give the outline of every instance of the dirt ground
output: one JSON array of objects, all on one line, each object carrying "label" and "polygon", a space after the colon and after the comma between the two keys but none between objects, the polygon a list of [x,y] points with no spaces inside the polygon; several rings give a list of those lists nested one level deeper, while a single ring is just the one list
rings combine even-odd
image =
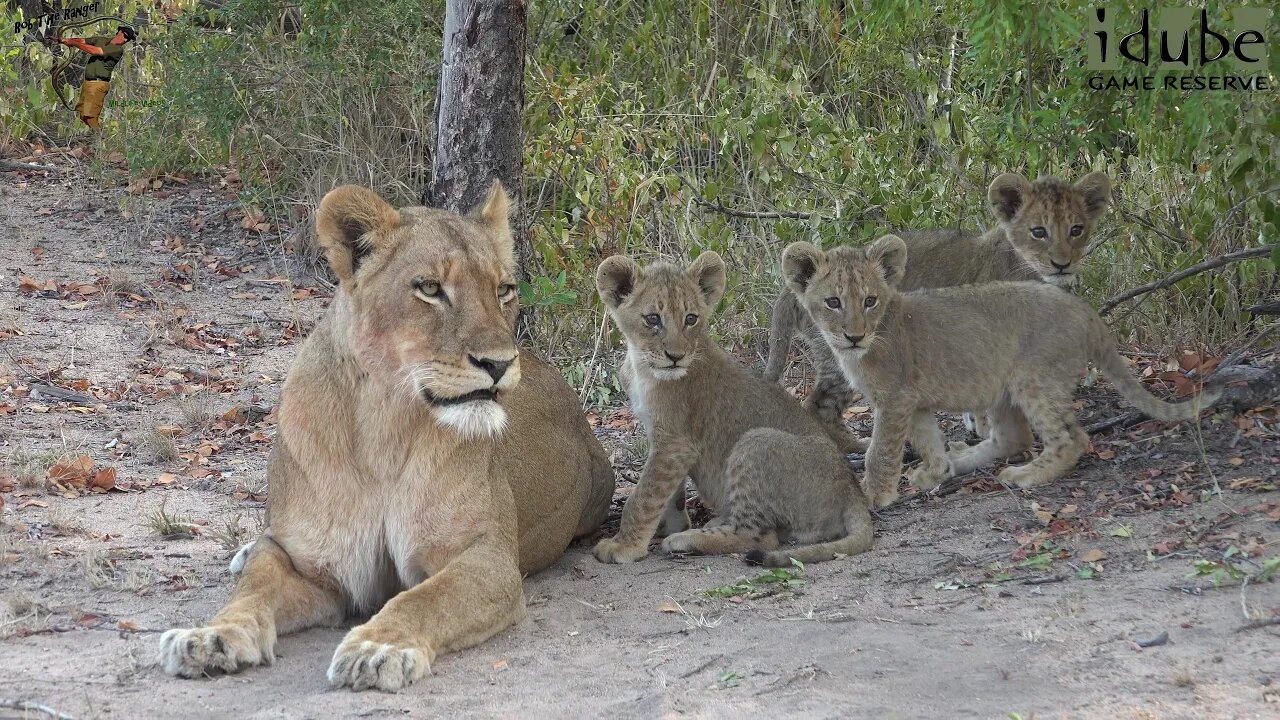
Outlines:
[{"label": "dirt ground", "polygon": [[[159,631],[206,621],[231,592],[231,549],[261,526],[266,453],[274,432],[272,408],[297,345],[332,293],[284,250],[283,232],[236,203],[234,174],[127,185],[118,159],[102,158],[103,176],[90,174],[86,158],[61,156],[62,173],[0,172],[0,633],[0,717],[47,717],[42,711],[12,709],[20,702],[38,703],[72,717],[631,717],[1154,718],[1274,718],[1280,715],[1280,625],[1280,584],[1267,578],[1279,551],[1280,421],[1274,408],[1207,418],[1198,429],[1142,423],[1097,433],[1092,451],[1066,480],[1030,493],[1005,489],[981,473],[953,495],[911,499],[878,516],[875,549],[863,556],[813,565],[776,583],[746,583],[761,574],[736,558],[651,557],[630,566],[602,566],[581,546],[525,584],[529,619],[479,647],[438,659],[431,676],[399,695],[330,690],[323,674],[343,629],[316,629],[281,639],[275,666],[197,681],[168,678],[155,665]],[[640,467],[636,426],[625,409],[605,409],[591,415],[619,470],[618,510]],[[1078,396],[1084,423],[1107,419],[1125,411],[1106,388],[1092,385]],[[1166,374],[1162,359],[1138,356],[1138,362]]]}]

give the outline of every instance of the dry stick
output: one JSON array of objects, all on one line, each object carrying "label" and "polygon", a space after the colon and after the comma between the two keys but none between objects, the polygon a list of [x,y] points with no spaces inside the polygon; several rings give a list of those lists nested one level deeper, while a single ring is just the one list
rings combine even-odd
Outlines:
[{"label": "dry stick", "polygon": [[1274,244],[1227,253],[1201,262],[1156,281],[1139,286],[1116,295],[1104,302],[1098,311],[1099,316],[1104,316],[1123,302],[1174,284],[1199,273],[1221,267],[1233,262],[1270,255],[1278,246]]},{"label": "dry stick", "polygon": [[34,702],[4,698],[0,698],[0,708],[6,708],[24,711],[30,711],[42,713],[58,720],[74,720],[73,716],[64,714],[48,706]]},{"label": "dry stick", "polygon": [[1280,321],[1276,321],[1263,328],[1245,345],[1228,355],[1217,367],[1215,371],[1231,367],[1240,361],[1245,353],[1251,350],[1278,328],[1280,328]]}]

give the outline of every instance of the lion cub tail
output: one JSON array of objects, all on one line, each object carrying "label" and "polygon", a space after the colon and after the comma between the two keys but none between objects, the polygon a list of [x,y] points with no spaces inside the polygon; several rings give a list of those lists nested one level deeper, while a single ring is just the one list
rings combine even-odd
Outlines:
[{"label": "lion cub tail", "polygon": [[771,567],[790,567],[793,559],[802,563],[809,563],[830,560],[838,556],[847,556],[859,554],[868,550],[872,545],[874,532],[865,507],[848,509],[845,514],[845,526],[850,532],[842,538],[831,541],[772,551],[752,550],[745,555],[745,559],[748,563]]},{"label": "lion cub tail", "polygon": [[1132,376],[1126,363],[1116,351],[1114,338],[1101,320],[1095,316],[1094,336],[1092,346],[1092,361],[1098,366],[1121,395],[1138,410],[1149,417],[1165,421],[1196,421],[1201,411],[1213,405],[1223,392],[1221,387],[1206,387],[1196,396],[1185,402],[1176,404],[1164,402],[1150,393]]},{"label": "lion cub tail", "polygon": [[768,354],[766,364],[761,376],[765,381],[778,382],[785,371],[793,338],[806,319],[798,300],[790,290],[784,289],[775,300],[770,317]]}]

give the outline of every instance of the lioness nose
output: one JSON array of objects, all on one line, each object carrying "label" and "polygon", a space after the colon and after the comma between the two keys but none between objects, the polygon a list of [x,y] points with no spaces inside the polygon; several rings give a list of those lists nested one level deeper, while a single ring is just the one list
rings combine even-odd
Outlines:
[{"label": "lioness nose", "polygon": [[475,366],[485,371],[492,379],[494,383],[498,383],[513,362],[512,360],[498,360],[482,358],[478,358],[474,356],[468,355],[469,361]]},{"label": "lioness nose", "polygon": [[1050,259],[1050,262],[1053,267],[1059,271],[1065,270],[1070,266],[1070,262],[1064,264],[1060,264],[1055,260]]},{"label": "lioness nose", "polygon": [[856,345],[860,343],[866,335],[851,335],[845,332],[844,336],[851,344]]},{"label": "lioness nose", "polygon": [[673,362],[677,362],[682,359],[686,355],[683,353],[673,353],[667,350],[664,350],[664,353],[669,360]]}]

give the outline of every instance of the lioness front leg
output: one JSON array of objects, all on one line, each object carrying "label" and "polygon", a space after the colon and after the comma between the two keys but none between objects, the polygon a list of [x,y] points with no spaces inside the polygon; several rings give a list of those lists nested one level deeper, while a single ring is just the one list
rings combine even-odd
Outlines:
[{"label": "lioness front leg", "polygon": [[488,532],[422,582],[390,599],[369,621],[350,630],[335,651],[327,675],[331,685],[359,690],[373,688],[394,693],[426,675],[437,654],[474,646],[522,619],[524,610],[522,580],[517,564],[518,552],[515,539],[502,532]]},{"label": "lioness front leg", "polygon": [[[864,476],[862,484],[865,493],[875,508],[885,507],[899,498],[898,485],[902,470],[903,451],[907,434],[912,422],[912,415],[877,406],[874,415],[874,423],[870,447],[867,451]],[[889,402],[888,407],[896,407]]]},{"label": "lioness front leg", "polygon": [[215,671],[234,672],[245,666],[271,664],[274,660],[274,645],[278,636],[313,626],[339,623],[343,617],[343,598],[335,587],[323,587],[300,575],[285,550],[269,537],[262,537],[254,543],[230,601],[205,627],[167,630],[160,638],[160,665],[164,671],[177,676],[195,678]]},{"label": "lioness front leg", "polygon": [[686,442],[672,441],[663,443],[654,443],[636,488],[625,504],[619,532],[616,536],[600,540],[592,552],[599,561],[607,563],[630,563],[641,559],[647,555],[649,542],[654,537],[663,509],[671,496],[682,484],[696,457],[696,450]]}]

